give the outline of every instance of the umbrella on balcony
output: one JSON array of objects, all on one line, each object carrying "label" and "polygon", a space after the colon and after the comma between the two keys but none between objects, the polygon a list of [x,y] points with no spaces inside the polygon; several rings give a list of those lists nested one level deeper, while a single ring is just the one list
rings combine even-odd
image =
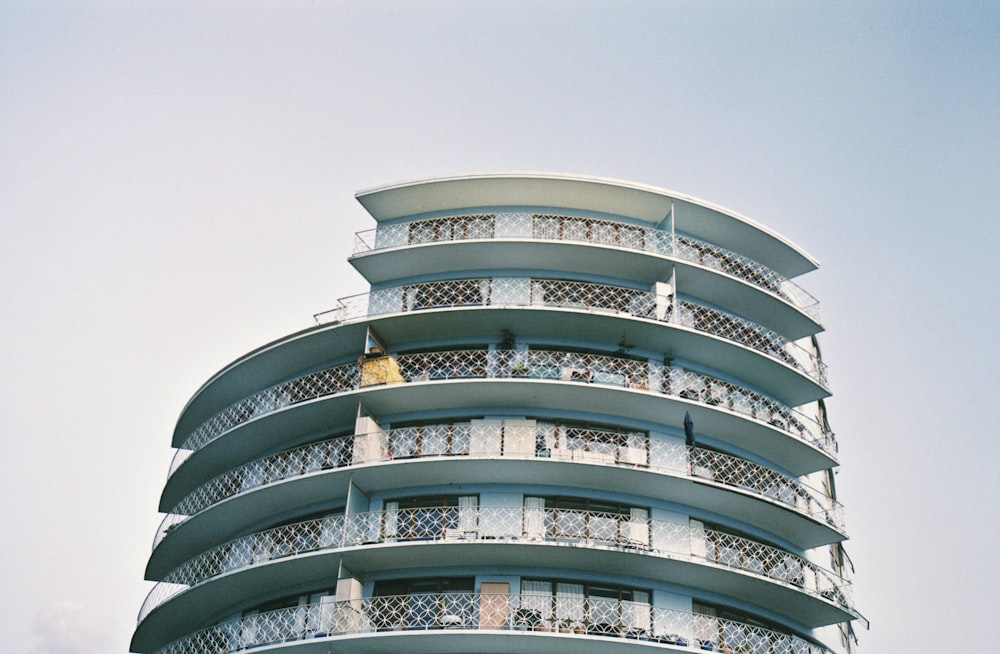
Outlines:
[{"label": "umbrella on balcony", "polygon": [[683,424],[684,424],[684,429],[686,440],[686,444],[691,447],[695,446],[695,437],[694,422],[689,412],[686,412]]}]

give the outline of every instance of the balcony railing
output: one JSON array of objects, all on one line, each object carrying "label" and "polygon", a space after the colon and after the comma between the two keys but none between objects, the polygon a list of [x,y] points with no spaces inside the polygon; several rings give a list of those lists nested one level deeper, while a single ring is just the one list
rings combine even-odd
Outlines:
[{"label": "balcony railing", "polygon": [[837,447],[832,433],[815,419],[763,395],[718,379],[654,361],[641,361],[620,357],[540,350],[517,351],[480,349],[410,354],[369,359],[333,367],[267,388],[229,406],[199,425],[182,444],[181,450],[197,450],[232,428],[296,403],[384,384],[456,379],[505,379],[522,378],[617,386],[698,402],[766,424],[818,448],[831,457],[835,456]]},{"label": "balcony railing", "polygon": [[[794,554],[742,537],[676,523],[623,514],[549,508],[469,506],[390,510],[333,517],[291,524],[241,537],[196,556],[167,575],[163,581],[176,593],[212,577],[256,565],[308,553],[388,543],[423,541],[493,541],[539,543],[572,543],[579,547],[609,547],[672,559],[731,568],[795,588],[807,594],[829,601],[851,612],[850,583]],[[141,621],[156,604],[143,607]],[[160,603],[173,596],[156,596]]]},{"label": "balcony railing", "polygon": [[168,531],[191,515],[228,498],[274,483],[323,471],[380,461],[442,456],[467,456],[474,452],[504,452],[504,457],[560,459],[602,463],[630,467],[640,466],[665,474],[686,476],[745,491],[788,507],[803,515],[825,523],[841,532],[845,529],[842,505],[825,494],[781,473],[738,457],[662,440],[651,440],[642,432],[619,433],[560,424],[537,422],[533,442],[527,447],[515,447],[498,433],[477,434],[473,443],[471,423],[441,424],[399,428],[375,434],[349,435],[314,443],[262,458],[217,476],[182,499],[171,511],[158,533],[156,545]]},{"label": "balcony railing", "polygon": [[316,323],[341,322],[388,314],[438,308],[479,306],[563,308],[621,315],[678,325],[743,345],[800,371],[824,387],[827,383],[825,365],[816,355],[769,329],[733,314],[656,293],[610,285],[558,280],[518,278],[484,278],[432,282],[382,289],[340,300],[339,307],[315,315]]},{"label": "balcony railing", "polygon": [[693,237],[612,221],[561,215],[520,213],[462,215],[381,226],[376,229],[359,232],[355,235],[354,257],[389,248],[450,241],[520,239],[578,242],[615,247],[683,260],[736,277],[788,302],[819,322],[819,306],[816,299],[796,284],[773,270],[743,255]]},{"label": "balcony railing", "polygon": [[644,603],[589,598],[553,605],[552,598],[530,594],[429,593],[337,601],[324,601],[237,618],[183,637],[157,650],[154,654],[229,654],[251,648],[309,640],[394,632],[467,631],[542,633],[574,638],[617,637],[634,639],[637,644],[666,644],[685,651],[747,652],[753,654],[830,654],[830,650],[795,636],[739,621],[657,607]]}]

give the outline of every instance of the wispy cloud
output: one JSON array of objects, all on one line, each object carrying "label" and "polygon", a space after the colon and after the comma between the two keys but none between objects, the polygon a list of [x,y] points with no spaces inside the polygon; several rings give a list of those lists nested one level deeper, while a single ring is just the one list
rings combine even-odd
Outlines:
[{"label": "wispy cloud", "polygon": [[42,607],[36,614],[32,630],[38,641],[29,654],[104,654],[112,649],[113,621],[97,609],[83,602],[68,600],[53,601]]}]

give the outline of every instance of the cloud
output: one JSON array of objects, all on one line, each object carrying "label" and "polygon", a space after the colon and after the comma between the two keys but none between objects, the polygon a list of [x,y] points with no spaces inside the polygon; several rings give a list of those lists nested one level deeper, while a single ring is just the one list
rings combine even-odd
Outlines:
[{"label": "cloud", "polygon": [[30,652],[34,654],[104,654],[112,649],[113,633],[114,627],[112,621],[98,610],[84,602],[68,600],[53,601],[36,612],[33,630],[38,642]]}]

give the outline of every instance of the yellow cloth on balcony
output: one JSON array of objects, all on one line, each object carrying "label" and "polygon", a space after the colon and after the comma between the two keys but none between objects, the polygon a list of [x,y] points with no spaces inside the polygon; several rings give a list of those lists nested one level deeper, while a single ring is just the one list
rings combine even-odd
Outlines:
[{"label": "yellow cloth on balcony", "polygon": [[386,355],[381,357],[375,358],[365,359],[362,364],[361,381],[361,387],[384,384],[397,383],[405,381],[400,369],[398,362],[391,356]]}]

